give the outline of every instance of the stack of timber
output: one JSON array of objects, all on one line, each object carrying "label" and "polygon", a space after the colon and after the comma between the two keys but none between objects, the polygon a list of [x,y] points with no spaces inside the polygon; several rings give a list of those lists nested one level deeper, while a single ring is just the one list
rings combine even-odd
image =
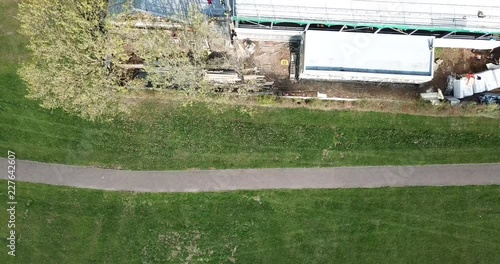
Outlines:
[{"label": "stack of timber", "polygon": [[217,83],[237,83],[242,81],[242,80],[239,75],[236,71],[228,70],[208,70],[206,73],[206,79],[209,81]]}]

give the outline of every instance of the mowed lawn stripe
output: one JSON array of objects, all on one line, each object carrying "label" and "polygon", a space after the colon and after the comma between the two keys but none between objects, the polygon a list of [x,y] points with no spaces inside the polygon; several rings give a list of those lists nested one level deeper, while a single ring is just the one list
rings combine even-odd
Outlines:
[{"label": "mowed lawn stripe", "polygon": [[[91,123],[54,111],[40,110],[37,106],[18,109],[4,108],[0,115],[5,132],[0,137],[3,149],[32,149],[31,153],[19,153],[26,159],[83,165],[116,166],[129,169],[236,168],[249,167],[279,167],[367,165],[399,165],[474,162],[499,162],[500,126],[498,120],[482,118],[450,118],[335,111],[331,112],[300,109],[256,109],[252,116],[242,113],[237,109],[229,109],[221,113],[215,113],[202,104],[186,107],[165,106],[159,103],[156,109],[141,114],[154,116],[146,121],[121,121],[107,124]],[[295,120],[293,124],[285,124],[277,117],[284,117]],[[28,111],[27,118],[16,119],[24,111]],[[423,123],[413,127],[414,119]],[[248,157],[256,162],[237,158]],[[48,152],[56,156],[42,155]],[[316,123],[311,123],[317,115]],[[387,122],[382,118],[387,115]]]}]

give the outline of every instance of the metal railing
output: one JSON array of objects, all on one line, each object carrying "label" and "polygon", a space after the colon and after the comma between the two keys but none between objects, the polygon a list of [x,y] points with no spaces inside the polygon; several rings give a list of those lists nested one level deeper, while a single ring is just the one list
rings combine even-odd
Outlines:
[{"label": "metal railing", "polygon": [[[404,26],[416,26],[439,28],[473,29],[500,32],[500,1],[497,5],[483,7],[489,10],[484,18],[480,18],[474,13],[481,9],[481,6],[467,5],[461,5],[457,7],[448,4],[450,12],[426,12],[423,8],[419,10],[415,8],[418,3],[413,3],[409,1],[399,2],[397,7],[391,6],[391,1],[376,0],[352,1],[355,2],[380,3],[379,9],[360,8],[334,7],[334,0],[331,5],[319,6],[314,6],[313,0],[310,6],[305,6],[296,1],[289,1],[287,5],[278,5],[271,1],[266,1],[267,4],[259,4],[263,1],[253,0],[233,0],[235,5],[235,16],[243,18],[253,18],[257,21],[294,21],[299,23],[320,22],[327,24],[358,23],[369,24],[396,24]],[[430,10],[434,6],[443,6],[446,4],[434,3],[428,3]],[[466,8],[474,9],[474,12],[464,12]],[[381,6],[388,6],[387,9],[381,9]]]}]

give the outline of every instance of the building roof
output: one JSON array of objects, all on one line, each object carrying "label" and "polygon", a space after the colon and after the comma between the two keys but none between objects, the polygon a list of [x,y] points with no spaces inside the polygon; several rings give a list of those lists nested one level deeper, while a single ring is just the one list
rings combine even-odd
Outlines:
[{"label": "building roof", "polygon": [[210,6],[207,0],[109,0],[108,13],[113,16],[129,12],[134,13],[144,13],[159,17],[175,20],[184,20],[187,16],[191,8],[198,8],[207,15],[212,16],[224,16],[225,8],[221,6],[219,1],[214,1]]},{"label": "building roof", "polygon": [[414,36],[341,32],[321,31],[309,30],[305,34],[301,65],[300,79],[310,79],[358,81],[365,81],[403,83],[423,83],[429,81],[433,78],[434,67],[434,37],[424,36]]},{"label": "building roof", "polygon": [[[473,1],[465,0],[404,0],[398,1],[388,0],[265,0],[232,0],[235,19],[258,22],[289,22],[305,24],[310,23],[320,23],[330,25],[371,26],[376,27],[391,27],[417,29],[473,32],[500,33],[500,1],[494,0],[477,0]],[[484,14],[483,18],[478,17],[479,10]]]}]

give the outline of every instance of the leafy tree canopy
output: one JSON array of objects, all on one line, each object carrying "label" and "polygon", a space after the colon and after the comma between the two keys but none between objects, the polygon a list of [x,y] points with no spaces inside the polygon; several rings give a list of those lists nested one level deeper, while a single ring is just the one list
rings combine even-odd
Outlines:
[{"label": "leafy tree canopy", "polygon": [[[203,15],[195,10],[190,17],[189,21],[168,29],[156,25],[168,23],[145,15],[136,16],[126,15],[111,19],[106,17],[107,11],[107,0],[81,0],[77,1],[59,0],[26,0],[21,3],[18,17],[21,23],[21,32],[30,38],[29,47],[31,51],[31,59],[20,68],[19,73],[28,86],[28,97],[40,101],[42,106],[49,109],[58,108],[91,120],[108,120],[128,111],[120,99],[123,90],[138,82],[132,80],[130,69],[119,66],[130,62],[131,55],[140,57],[144,63],[143,69],[148,73],[147,79],[157,87],[164,88],[177,87],[189,92],[201,90],[207,86],[203,76],[209,52],[208,39],[218,35]],[[139,20],[150,26],[139,28],[133,25]]]}]

